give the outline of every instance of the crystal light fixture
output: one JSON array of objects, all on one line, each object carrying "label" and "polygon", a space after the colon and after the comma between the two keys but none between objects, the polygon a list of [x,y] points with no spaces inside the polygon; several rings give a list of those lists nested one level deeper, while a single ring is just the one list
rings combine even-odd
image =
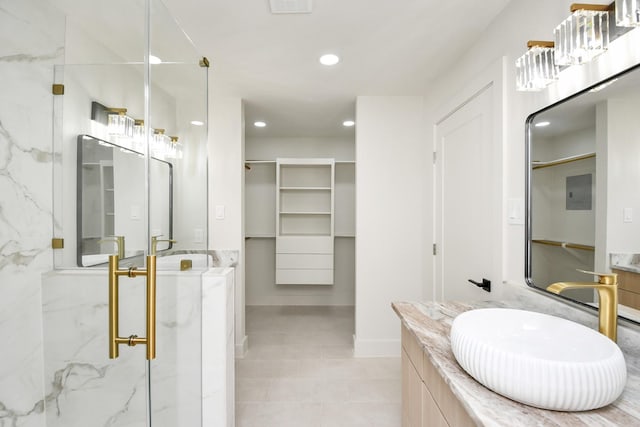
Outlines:
[{"label": "crystal light fixture", "polygon": [[109,134],[118,137],[132,137],[133,133],[134,119],[126,115],[127,109],[125,108],[113,108],[108,110],[108,116],[107,129]]},{"label": "crystal light fixture", "polygon": [[615,0],[616,21],[616,25],[622,27],[631,27],[640,26],[640,0]]},{"label": "crystal light fixture", "polygon": [[169,150],[171,146],[171,142],[170,137],[164,134],[165,130],[163,129],[153,129],[153,137],[151,145],[151,155],[156,158],[163,160],[165,159]]},{"label": "crystal light fixture", "polygon": [[556,65],[563,66],[583,64],[590,61],[607,50],[609,41],[608,5],[572,4],[570,9],[572,15],[555,28],[554,32]]},{"label": "crystal light fixture", "polygon": [[516,87],[518,91],[539,91],[558,78],[558,68],[554,61],[554,42],[548,41],[530,41],[527,43],[528,51],[516,60]]},{"label": "crystal light fixture", "polygon": [[132,148],[137,151],[142,153],[145,152],[145,137],[144,120],[134,120],[133,132],[132,141]]}]

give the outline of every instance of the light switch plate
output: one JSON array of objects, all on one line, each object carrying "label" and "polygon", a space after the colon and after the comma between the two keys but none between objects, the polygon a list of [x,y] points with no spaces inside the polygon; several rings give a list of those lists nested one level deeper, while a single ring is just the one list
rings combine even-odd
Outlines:
[{"label": "light switch plate", "polygon": [[130,206],[130,216],[132,220],[140,220],[141,218],[141,209],[140,205],[135,205],[135,204]]},{"label": "light switch plate", "polygon": [[216,205],[215,210],[215,218],[218,219],[224,219],[225,217],[225,206],[223,205]]},{"label": "light switch plate", "polygon": [[520,225],[524,225],[524,199],[519,198],[507,199],[507,218],[509,224]]}]

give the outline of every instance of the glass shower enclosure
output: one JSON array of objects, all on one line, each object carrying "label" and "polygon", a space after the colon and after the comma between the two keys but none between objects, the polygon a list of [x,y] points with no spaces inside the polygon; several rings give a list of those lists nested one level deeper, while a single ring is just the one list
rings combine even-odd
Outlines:
[{"label": "glass shower enclosure", "polygon": [[46,426],[202,426],[202,275],[210,265],[207,237],[207,96],[208,60],[200,55],[160,0],[72,1],[54,2],[66,15],[65,61],[54,69],[53,167],[54,235],[62,239],[54,253],[55,270],[43,278],[43,295]]}]

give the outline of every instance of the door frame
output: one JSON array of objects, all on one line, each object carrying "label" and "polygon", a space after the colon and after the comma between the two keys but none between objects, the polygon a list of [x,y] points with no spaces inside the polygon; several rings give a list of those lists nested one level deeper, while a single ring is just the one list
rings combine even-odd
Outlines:
[{"label": "door frame", "polygon": [[505,246],[504,240],[505,196],[504,168],[506,132],[506,83],[507,57],[500,57],[475,76],[462,90],[451,96],[436,110],[435,120],[432,126],[432,148],[433,154],[432,199],[432,231],[433,241],[437,249],[432,257],[432,300],[441,301],[444,295],[444,283],[442,283],[442,269],[443,259],[439,250],[442,246],[440,235],[438,230],[440,217],[437,211],[441,209],[439,197],[440,193],[438,186],[441,164],[436,159],[438,142],[437,137],[437,127],[467,104],[472,101],[484,91],[491,88],[493,92],[492,97],[493,109],[492,120],[492,164],[494,165],[490,179],[495,190],[491,194],[491,204],[494,211],[499,213],[492,221],[490,225],[490,232],[496,236],[497,245],[492,248],[494,252],[493,261],[490,271],[498,275],[493,278],[496,286],[492,287],[492,297],[500,297],[502,289],[500,285],[504,279],[503,250]]}]

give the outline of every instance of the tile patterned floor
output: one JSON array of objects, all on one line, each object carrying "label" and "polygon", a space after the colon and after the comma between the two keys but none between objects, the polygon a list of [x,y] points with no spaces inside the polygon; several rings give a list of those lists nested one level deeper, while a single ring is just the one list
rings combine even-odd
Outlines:
[{"label": "tile patterned floor", "polygon": [[399,358],[353,358],[352,336],[354,329],[354,307],[326,307],[282,306],[274,307],[252,306],[246,309],[246,324],[250,348],[245,358],[236,360],[236,427],[399,427],[401,423],[401,370]]}]

